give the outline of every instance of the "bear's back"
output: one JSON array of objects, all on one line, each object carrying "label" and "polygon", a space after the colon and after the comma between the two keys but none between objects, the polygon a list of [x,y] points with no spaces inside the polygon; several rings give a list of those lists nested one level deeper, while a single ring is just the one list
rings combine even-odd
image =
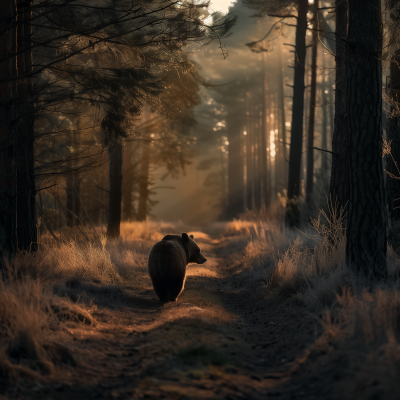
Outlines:
[{"label": "bear's back", "polygon": [[[148,263],[149,274],[153,278],[160,277],[165,274],[166,277],[180,276],[185,274],[187,262],[187,257],[183,245],[183,243],[178,240],[162,240],[154,245],[150,253]],[[160,272],[164,270],[164,274]]]}]

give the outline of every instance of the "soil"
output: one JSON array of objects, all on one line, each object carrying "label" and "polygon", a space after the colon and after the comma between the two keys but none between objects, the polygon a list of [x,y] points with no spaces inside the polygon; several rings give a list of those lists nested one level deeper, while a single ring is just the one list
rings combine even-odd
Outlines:
[{"label": "soil", "polygon": [[124,287],[117,290],[91,290],[90,285],[82,286],[89,303],[97,307],[92,313],[98,324],[92,326],[70,322],[62,333],[56,331],[54,339],[63,343],[74,357],[74,361],[60,363],[54,372],[39,381],[21,380],[17,385],[0,388],[7,399],[210,399],[261,399],[270,398],[293,399],[381,398],[375,391],[360,392],[356,395],[349,388],[349,379],[343,381],[340,371],[340,360],[333,365],[331,356],[325,349],[320,350],[316,344],[321,333],[320,323],[295,296],[282,297],[269,287],[266,281],[249,278],[250,274],[243,264],[242,252],[245,244],[233,238],[213,239],[201,233],[196,239],[209,261],[204,265],[190,265],[184,292],[175,303],[162,304],[157,299],[145,270],[137,287]]}]

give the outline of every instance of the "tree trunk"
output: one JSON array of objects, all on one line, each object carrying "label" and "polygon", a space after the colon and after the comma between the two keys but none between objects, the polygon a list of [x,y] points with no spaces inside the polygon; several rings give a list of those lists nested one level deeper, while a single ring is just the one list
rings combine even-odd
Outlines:
[{"label": "tree trunk", "polygon": [[252,142],[252,138],[251,117],[252,119],[251,112],[251,100],[249,96],[247,99],[247,125],[246,130],[247,128],[246,143],[246,206],[249,211],[253,208],[253,187],[254,177],[253,165]]},{"label": "tree trunk", "polygon": [[273,95],[274,117],[274,143],[275,147],[274,168],[274,181],[273,200],[275,201],[277,198],[277,194],[279,191],[279,185],[281,172],[280,171],[282,166],[281,159],[280,160],[281,155],[279,151],[279,135],[280,121],[279,117],[280,115],[278,101],[278,97],[277,93]]},{"label": "tree trunk", "polygon": [[0,85],[0,169],[1,176],[0,183],[0,205],[1,209],[0,218],[0,270],[5,268],[5,263],[13,258],[16,250],[16,234],[15,230],[16,222],[15,181],[14,150],[13,125],[15,117],[13,102],[15,95],[15,90],[12,78],[16,75],[16,29],[15,25],[16,13],[16,5],[15,1],[7,0],[0,0],[1,19],[0,24],[0,59],[4,59],[0,64],[0,76],[2,81]]},{"label": "tree trunk", "polygon": [[30,74],[32,69],[31,35],[32,35],[31,20],[30,1],[18,1],[17,32],[17,43],[19,55],[17,57],[18,78],[17,83],[17,118],[15,140],[15,150],[17,202],[17,230],[17,244],[18,248],[30,251],[37,251],[37,226],[36,203],[36,192],[34,172],[34,99],[32,81],[31,76],[25,76]]},{"label": "tree trunk", "polygon": [[278,46],[279,55],[278,56],[279,65],[278,66],[278,89],[279,115],[279,122],[280,120],[279,129],[279,133],[280,139],[283,143],[277,142],[278,155],[280,162],[279,167],[280,165],[279,183],[278,190],[281,191],[285,182],[287,178],[287,155],[286,120],[285,113],[284,90],[284,78],[282,58],[281,46]]},{"label": "tree trunk", "polygon": [[[69,173],[66,178],[66,190],[67,202],[66,206],[67,210],[67,225],[68,227],[72,227],[74,226],[74,222],[73,207],[74,203],[73,198],[74,189],[73,180],[73,174]],[[72,167],[71,165],[71,161],[67,161],[67,166],[70,171]]]},{"label": "tree trunk", "polygon": [[347,145],[346,141],[347,135],[346,101],[347,91],[346,60],[346,47],[343,39],[347,39],[348,25],[348,0],[336,0],[336,70],[335,93],[335,106],[334,129],[332,143],[332,164],[330,186],[330,193],[332,201],[338,205],[338,209],[345,207],[349,199],[348,188],[345,180],[346,170],[346,149]]},{"label": "tree trunk", "polygon": [[[73,177],[73,206],[75,225],[79,225],[82,223],[81,210],[81,192],[80,188],[81,184],[81,178],[79,173],[78,172],[74,172]],[[75,168],[79,168],[76,165]]]},{"label": "tree trunk", "polygon": [[122,197],[122,146],[120,143],[116,143],[109,147],[109,191],[109,210],[108,219],[107,238],[118,238],[120,235],[121,207]]},{"label": "tree trunk", "polygon": [[[130,147],[124,153],[124,165],[123,182],[124,180],[123,189],[123,194],[124,216],[124,220],[128,221],[132,221],[135,216],[134,208],[132,202],[133,183],[136,173],[136,169],[132,163],[132,159],[134,152]],[[131,143],[130,146],[134,146]]]},{"label": "tree trunk", "polygon": [[268,173],[267,168],[267,145],[266,141],[267,129],[266,123],[267,123],[266,117],[267,119],[267,86],[265,66],[265,54],[266,53],[262,52],[262,110],[261,133],[261,139],[260,148],[262,181],[263,195],[263,201],[266,208],[268,208],[270,204],[269,198],[267,176]]},{"label": "tree trunk", "polygon": [[[387,141],[391,143],[391,153],[393,157],[393,161],[390,157],[386,157],[387,167],[387,171],[397,177],[400,175],[398,169],[400,158],[400,117],[392,117],[388,119],[387,132]],[[400,200],[399,202],[400,194],[400,179],[395,179],[388,176],[387,185],[389,212],[390,219],[395,222],[400,220]],[[391,61],[390,68],[391,85],[390,88],[392,101],[398,101],[400,90],[400,51],[396,51]],[[394,108],[392,105],[390,111],[394,112]],[[395,161],[397,164],[397,168],[396,166]]]},{"label": "tree trunk", "polygon": [[244,179],[243,160],[241,148],[241,126],[238,125],[235,119],[230,119],[228,122],[228,139],[229,143],[228,164],[228,169],[229,173],[228,178],[228,218],[233,218],[244,211]]},{"label": "tree trunk", "polygon": [[[327,95],[325,92],[328,86],[326,82],[326,61],[324,55],[323,60],[323,65],[324,71],[323,82],[321,91],[323,120],[322,121],[322,134],[321,147],[323,150],[327,150],[327,129],[328,123],[327,112],[327,108],[328,104]],[[326,185],[325,184],[329,173],[328,168],[328,153],[324,152],[321,152],[321,176],[322,184]]]},{"label": "tree trunk", "polygon": [[[309,117],[308,132],[307,155],[307,172],[306,195],[307,202],[310,203],[312,199],[314,178],[314,136],[315,114],[316,100],[317,78],[317,53],[318,31],[313,33],[312,44],[312,52],[311,75],[311,87],[310,100]],[[318,0],[314,0],[313,11],[313,29],[318,29]]]},{"label": "tree trunk", "polygon": [[139,188],[139,198],[137,220],[140,221],[146,221],[148,210],[147,206],[148,204],[149,190],[148,185],[149,187],[149,178],[150,156],[150,146],[149,142],[142,145],[142,158],[140,171]]},{"label": "tree trunk", "polygon": [[[305,87],[304,82],[305,67],[306,45],[305,41],[307,25],[308,0],[299,0],[296,34],[296,46],[294,70],[293,110],[292,115],[291,138],[289,161],[288,194],[288,199],[291,200],[299,196],[300,192],[300,178],[303,132],[304,95],[304,91]],[[286,217],[287,225],[292,228],[296,222],[297,210],[294,210],[295,204],[288,202]]]},{"label": "tree trunk", "polygon": [[[394,161],[389,157],[386,158],[388,172],[398,177],[400,174],[398,170],[398,166],[400,161],[400,117],[392,117],[388,119],[387,130],[387,141],[391,143],[391,151]],[[388,202],[389,208],[389,215],[392,222],[400,221],[400,179],[395,179],[388,176],[387,183]],[[397,50],[393,56],[390,65],[390,97],[393,102],[399,103],[400,95],[400,50]],[[399,0],[392,0],[390,3],[391,11],[390,15],[393,21],[398,23],[400,19]],[[395,108],[392,104],[389,112],[393,113]],[[397,162],[397,168],[394,162]]]},{"label": "tree trunk", "polygon": [[355,271],[360,272],[369,279],[380,279],[387,276],[386,255],[387,248],[385,194],[382,160],[382,69],[381,64],[382,42],[381,0],[349,0],[349,20],[348,41],[346,47],[348,138],[346,153],[347,163],[346,178],[349,189],[349,199],[347,225],[347,235],[346,258],[347,265]]},{"label": "tree trunk", "polygon": [[[81,193],[80,189],[81,183],[81,177],[78,171],[79,167],[78,160],[75,159],[74,161],[73,184],[73,203],[74,221],[75,221],[74,225],[79,225],[82,223],[81,218]],[[75,131],[73,135],[73,141],[75,146],[79,147],[78,143],[79,139],[78,135],[81,129],[82,124],[81,123],[81,117],[82,116],[78,115],[76,123],[76,127]]]}]

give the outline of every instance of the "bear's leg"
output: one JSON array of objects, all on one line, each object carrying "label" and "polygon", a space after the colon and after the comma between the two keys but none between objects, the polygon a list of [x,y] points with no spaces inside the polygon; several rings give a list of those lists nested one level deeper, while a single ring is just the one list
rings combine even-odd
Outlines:
[{"label": "bear's leg", "polygon": [[156,281],[153,282],[153,287],[155,291],[161,302],[168,302],[168,294],[164,284],[162,282],[160,283]]},{"label": "bear's leg", "polygon": [[170,285],[167,294],[169,302],[170,301],[176,301],[178,297],[181,293],[183,290],[185,281],[185,277],[182,278]]}]

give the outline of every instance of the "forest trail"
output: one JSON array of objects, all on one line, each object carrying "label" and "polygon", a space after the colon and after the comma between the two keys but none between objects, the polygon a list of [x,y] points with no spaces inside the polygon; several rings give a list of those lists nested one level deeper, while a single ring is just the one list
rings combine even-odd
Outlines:
[{"label": "forest trail", "polygon": [[242,267],[243,250],[247,242],[239,237],[213,239],[201,232],[192,232],[208,261],[205,265],[189,265],[185,289],[176,303],[163,304],[158,302],[145,269],[141,270],[136,287],[115,289],[105,287],[100,290],[91,290],[90,285],[84,286],[86,296],[97,308],[92,313],[97,322],[95,326],[70,323],[61,335],[57,332],[57,339],[69,347],[77,365],[61,366],[43,382],[26,383],[8,394],[8,398],[59,399],[261,399],[271,396],[288,399],[303,398],[321,398],[323,388],[310,389],[313,384],[308,370],[308,381],[303,380],[301,371],[309,353],[308,347],[316,341],[318,323],[294,297],[278,298],[263,280],[258,280]]}]

